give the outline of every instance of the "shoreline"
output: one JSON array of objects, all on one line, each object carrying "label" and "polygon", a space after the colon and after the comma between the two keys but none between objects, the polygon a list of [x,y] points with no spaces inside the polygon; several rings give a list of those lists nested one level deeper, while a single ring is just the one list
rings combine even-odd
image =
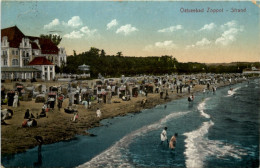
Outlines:
[{"label": "shoreline", "polygon": [[[150,93],[147,98],[142,96],[134,97],[129,101],[121,101],[121,103],[101,104],[93,103],[92,108],[86,110],[83,105],[78,105],[79,117],[79,121],[75,123],[69,120],[73,117],[73,114],[68,114],[64,112],[64,108],[61,108],[61,111],[58,111],[57,107],[55,106],[54,112],[48,112],[47,114],[48,118],[37,119],[38,125],[37,127],[26,128],[22,128],[21,124],[23,120],[23,116],[26,109],[31,105],[30,111],[34,114],[40,110],[42,104],[34,103],[34,101],[26,102],[21,102],[21,105],[16,109],[4,105],[3,108],[7,108],[14,109],[14,115],[12,119],[6,121],[7,125],[2,125],[1,129],[2,135],[2,146],[1,153],[3,157],[7,156],[11,156],[18,153],[24,152],[29,149],[39,146],[37,142],[34,138],[34,136],[38,135],[43,137],[44,141],[43,145],[50,144],[73,139],[76,135],[80,135],[91,136],[87,131],[92,128],[96,127],[101,126],[100,121],[104,119],[112,118],[118,116],[124,116],[130,113],[138,113],[145,109],[150,109],[158,105],[164,104],[168,102],[187,97],[191,94],[196,94],[203,91],[203,89],[207,86],[203,85],[196,85],[194,89],[192,89],[190,94],[187,92],[181,94],[177,94],[175,90],[169,93],[169,98],[165,100],[164,99],[160,99],[160,95],[157,93]],[[96,118],[96,110],[97,106],[101,110],[102,114],[101,118]],[[141,101],[144,97],[148,100],[144,109],[141,106]],[[217,84],[217,88],[228,86],[231,84],[227,83],[227,84],[222,83],[221,84]],[[68,99],[64,100],[63,107],[67,107],[68,103]],[[113,97],[113,101],[119,99]],[[230,85],[236,84],[235,82]],[[242,81],[237,83],[244,82]]]}]

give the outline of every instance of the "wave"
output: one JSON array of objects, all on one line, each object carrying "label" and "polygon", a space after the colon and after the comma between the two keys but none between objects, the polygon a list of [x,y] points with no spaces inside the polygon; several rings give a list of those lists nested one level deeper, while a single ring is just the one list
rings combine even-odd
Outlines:
[{"label": "wave", "polygon": [[206,118],[210,118],[210,115],[206,114],[204,111],[206,103],[206,101],[207,101],[211,98],[207,98],[203,100],[198,106],[198,110],[200,111],[201,115],[205,117]]},{"label": "wave", "polygon": [[234,95],[235,93],[236,95],[236,91],[242,87],[237,87],[238,88],[234,88],[232,91],[228,90],[228,95],[224,97],[229,97]]},{"label": "wave", "polygon": [[189,113],[191,112],[189,111],[185,112],[179,112],[170,114],[166,116],[160,120],[159,121],[147,126],[145,126],[125,136],[114,144],[114,145],[109,148],[93,158],[90,161],[78,166],[78,168],[95,167],[135,167],[135,166],[131,164],[126,156],[130,155],[129,154],[128,148],[127,148],[129,144],[131,144],[134,139],[147,133],[148,132],[161,128],[170,120],[177,117],[180,117]]},{"label": "wave", "polygon": [[203,167],[205,162],[205,159],[210,156],[215,156],[219,159],[222,159],[224,155],[225,157],[226,155],[239,159],[241,159],[241,155],[247,155],[247,154],[244,149],[240,149],[239,146],[237,146],[226,143],[216,140],[210,140],[204,136],[208,133],[209,128],[215,124],[211,121],[211,120],[207,122],[204,122],[200,128],[191,132],[182,134],[188,137],[184,140],[186,149],[184,153],[186,157],[186,159],[185,163],[187,168],[192,168]]}]

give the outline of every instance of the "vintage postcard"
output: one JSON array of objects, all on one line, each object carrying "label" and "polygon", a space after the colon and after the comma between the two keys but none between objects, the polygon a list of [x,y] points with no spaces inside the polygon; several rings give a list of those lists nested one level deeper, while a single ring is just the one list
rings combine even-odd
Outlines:
[{"label": "vintage postcard", "polygon": [[260,1],[247,1],[47,1],[35,0],[29,1],[1,0],[1,167],[41,167],[45,168],[74,167],[84,168],[111,167],[179,167],[196,168],[245,167],[259,168],[259,163],[260,61]]}]

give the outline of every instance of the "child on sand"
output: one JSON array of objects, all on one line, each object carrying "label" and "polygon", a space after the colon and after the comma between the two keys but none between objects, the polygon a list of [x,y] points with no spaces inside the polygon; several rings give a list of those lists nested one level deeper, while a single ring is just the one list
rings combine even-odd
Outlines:
[{"label": "child on sand", "polygon": [[73,122],[76,122],[77,121],[79,117],[78,113],[74,113]]}]

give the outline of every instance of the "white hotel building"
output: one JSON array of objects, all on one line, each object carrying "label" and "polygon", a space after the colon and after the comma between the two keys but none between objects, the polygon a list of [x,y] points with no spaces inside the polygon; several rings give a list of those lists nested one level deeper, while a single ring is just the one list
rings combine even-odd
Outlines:
[{"label": "white hotel building", "polygon": [[24,35],[18,28],[17,26],[6,28],[1,30],[1,76],[2,80],[9,79],[31,79],[33,78],[45,80],[51,80],[55,78],[55,66],[61,66],[62,64],[67,62],[67,57],[66,52],[64,48],[58,48],[50,39],[46,39],[38,37],[28,36]]}]

